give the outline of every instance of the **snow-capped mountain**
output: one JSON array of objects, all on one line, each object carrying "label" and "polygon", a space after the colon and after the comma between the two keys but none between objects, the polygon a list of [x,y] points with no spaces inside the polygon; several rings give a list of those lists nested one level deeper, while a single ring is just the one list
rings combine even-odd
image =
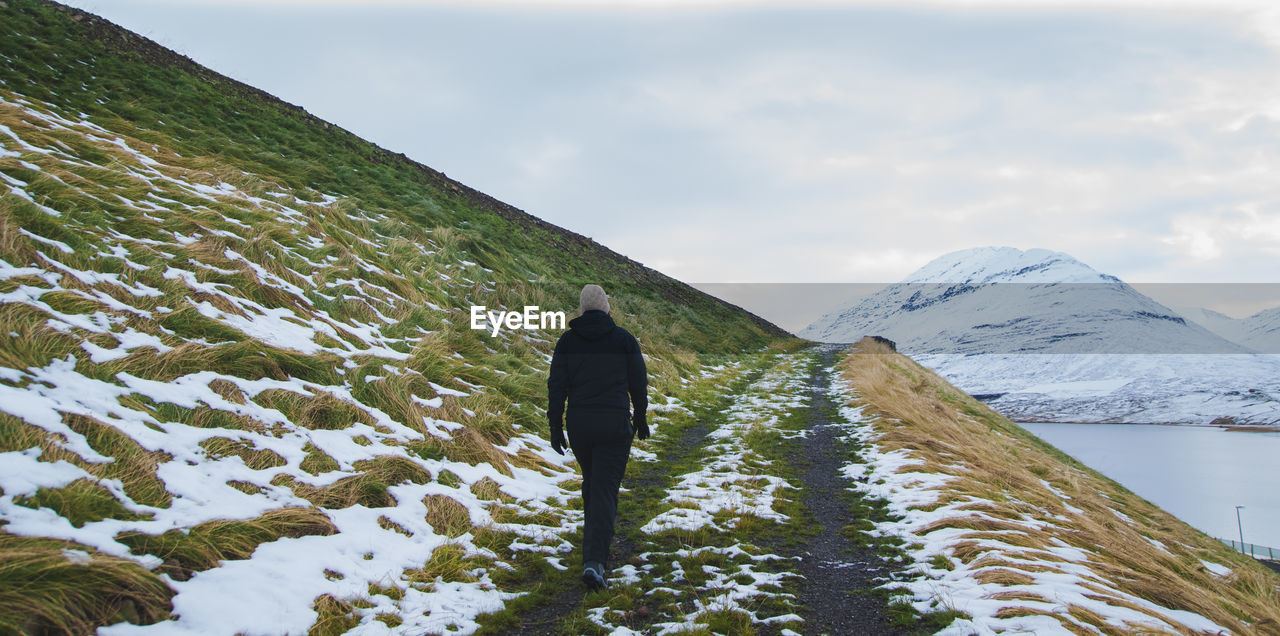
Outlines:
[{"label": "snow-capped mountain", "polygon": [[1186,319],[1142,294],[1114,276],[1102,274],[1066,254],[1040,249],[1024,251],[1007,247],[985,247],[944,254],[900,282],[823,317],[801,332],[800,336],[828,342],[852,342],[866,335],[881,335],[897,342],[900,350],[914,354],[939,353],[1244,353],[1248,350]]},{"label": "snow-capped mountain", "polygon": [[897,342],[898,347],[967,392],[984,397],[993,407],[1016,419],[1055,421],[1166,422],[1196,424],[1226,421],[1264,423],[1280,423],[1280,356],[1257,354],[1141,294],[1116,277],[1100,273],[1064,253],[1037,249],[1024,251],[1006,247],[986,247],[951,253],[936,259],[903,280],[821,318],[799,334],[807,338],[836,342],[855,341],[864,335],[881,335]]},{"label": "snow-capped mountain", "polygon": [[1191,321],[1230,341],[1263,353],[1280,353],[1280,307],[1265,310],[1243,319],[1234,318],[1209,309],[1199,308],[1176,308],[1179,314]]}]

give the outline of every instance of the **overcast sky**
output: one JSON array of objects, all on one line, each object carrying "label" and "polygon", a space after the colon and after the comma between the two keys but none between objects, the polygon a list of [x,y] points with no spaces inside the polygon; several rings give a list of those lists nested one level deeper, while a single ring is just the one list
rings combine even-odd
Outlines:
[{"label": "overcast sky", "polygon": [[1132,282],[1279,282],[1280,248],[1280,20],[1260,3],[1054,3],[962,2],[889,6],[850,2],[653,4],[490,3],[135,0],[74,0],[71,4],[93,11],[237,79],[262,88],[389,149],[402,152],[478,189],[690,283],[894,282],[947,251],[987,245],[1063,250],[1099,270]]}]

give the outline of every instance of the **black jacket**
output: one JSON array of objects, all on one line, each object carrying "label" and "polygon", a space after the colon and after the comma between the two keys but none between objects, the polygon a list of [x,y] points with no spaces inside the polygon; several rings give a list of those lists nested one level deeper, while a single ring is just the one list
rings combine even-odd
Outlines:
[{"label": "black jacket", "polygon": [[548,418],[554,428],[562,425],[566,398],[571,409],[617,409],[626,411],[630,405],[636,415],[647,411],[647,371],[637,340],[626,330],[616,325],[607,313],[593,309],[569,322],[570,329],[559,338],[552,358],[548,380]]}]

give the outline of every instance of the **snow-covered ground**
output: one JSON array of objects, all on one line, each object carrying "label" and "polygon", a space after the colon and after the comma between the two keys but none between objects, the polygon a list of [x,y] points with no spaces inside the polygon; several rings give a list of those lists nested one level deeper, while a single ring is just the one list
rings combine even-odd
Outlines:
[{"label": "snow-covered ground", "polygon": [[1280,424],[1280,354],[1019,354],[959,355],[951,354],[913,355],[920,364],[931,368],[960,389],[977,396],[1011,419],[1028,421],[1211,424]]},{"label": "snow-covered ground", "polygon": [[[367,600],[355,609],[361,633],[471,632],[478,614],[498,610],[514,595],[495,586],[488,573],[520,551],[556,555],[571,549],[564,535],[578,526],[581,515],[564,504],[578,493],[560,485],[573,474],[540,436],[520,431],[493,453],[508,460],[507,466],[419,456],[409,447],[432,436],[447,447],[464,425],[445,416],[444,401],[482,394],[487,388],[459,380],[426,381],[407,361],[427,331],[392,337],[388,333],[408,309],[435,304],[407,297],[380,282],[404,279],[380,253],[412,254],[459,303],[485,271],[463,258],[442,257],[429,239],[409,243],[384,232],[398,222],[333,195],[276,188],[261,197],[228,182],[262,183],[258,175],[205,172],[179,156],[8,93],[0,94],[0,111],[23,124],[0,127],[4,166],[27,172],[26,181],[2,172],[3,188],[79,234],[77,246],[21,228],[34,247],[37,264],[0,262],[0,307],[24,306],[44,317],[37,326],[77,339],[80,350],[25,369],[0,366],[0,411],[40,429],[79,462],[43,461],[40,447],[0,453],[0,509],[6,534],[64,538],[154,569],[162,564],[160,557],[131,552],[121,533],[157,535],[215,520],[247,520],[283,508],[313,508],[297,488],[323,488],[364,473],[369,462],[408,461],[426,477],[387,488],[395,506],[320,508],[337,532],[269,541],[243,560],[229,560],[182,580],[160,575],[175,590],[173,619],[146,627],[123,623],[101,629],[103,633],[305,633],[317,618],[312,602],[319,596]],[[341,380],[334,384],[196,370],[159,382],[97,366],[170,352],[182,345],[191,353],[220,343],[180,338],[161,321],[177,311],[193,312],[274,347],[327,360]],[[99,479],[84,468],[116,462],[67,421],[78,415],[125,434],[143,450],[163,454],[156,474],[173,503],[157,507],[136,502],[119,479]],[[101,519],[76,526],[50,508],[19,504],[20,499],[86,479],[107,489],[137,520]],[[71,181],[66,190],[79,202],[110,201],[119,211],[110,225],[87,226],[28,193],[34,181],[69,180],[66,175],[90,169],[128,183],[127,190],[87,180]],[[432,526],[426,499],[442,495],[463,506],[474,527],[516,536],[502,555],[479,545],[472,531],[449,537]],[[268,392],[346,405],[355,420],[331,428],[308,428],[259,399]],[[410,579],[445,544],[489,563],[462,581]],[[404,381],[418,421],[398,419],[357,397],[363,385]],[[239,454],[216,455],[202,443],[221,439],[283,458],[277,467],[250,469]],[[252,424],[238,427],[183,424],[147,405],[197,410]],[[276,306],[267,306],[239,287],[214,280],[235,273],[275,290]],[[322,308],[338,300],[366,305],[371,320],[343,319]],[[111,160],[92,165],[59,139],[75,138]],[[335,461],[333,467],[314,474],[302,468],[311,447]],[[498,504],[472,487],[491,483],[510,501]],[[322,219],[337,214],[350,221],[321,231]],[[542,519],[511,524],[494,518],[496,510],[505,518]],[[401,620],[394,628],[376,618],[386,613]],[[195,232],[171,229],[196,218]],[[71,550],[67,559],[88,559],[88,552]],[[493,344],[507,347],[523,336],[511,336]]]},{"label": "snow-covered ground", "polygon": [[[1075,506],[1072,496],[1042,478],[1039,485],[1059,502],[1053,509],[1038,509],[1019,500],[1018,492],[1002,491],[998,497],[954,496],[953,485],[967,468],[958,458],[944,469],[926,468],[920,455],[906,449],[889,450],[877,442],[890,430],[906,424],[873,416],[856,390],[833,368],[834,382],[848,405],[841,410],[849,436],[866,444],[861,456],[843,467],[858,492],[885,500],[895,518],[876,524],[875,533],[902,539],[915,576],[885,586],[908,595],[913,606],[921,612],[953,610],[966,614],[938,633],[955,636],[1025,633],[1044,634],[1101,633],[1079,617],[1094,614],[1119,633],[1150,630],[1160,633],[1228,633],[1227,629],[1196,613],[1168,608],[1120,589],[1123,571],[1102,563],[1100,552],[1075,545],[1075,515],[1115,515],[1113,523],[1133,524],[1119,508],[1085,511]],[[1231,567],[1205,560],[1202,566],[1215,577],[1230,577]],[[985,520],[997,524],[998,530],[975,531]],[[1160,542],[1148,538],[1164,555],[1174,558]],[[971,556],[976,549],[989,556],[959,558],[962,550]],[[944,450],[941,457],[955,457]],[[954,520],[977,521],[973,525]]]}]

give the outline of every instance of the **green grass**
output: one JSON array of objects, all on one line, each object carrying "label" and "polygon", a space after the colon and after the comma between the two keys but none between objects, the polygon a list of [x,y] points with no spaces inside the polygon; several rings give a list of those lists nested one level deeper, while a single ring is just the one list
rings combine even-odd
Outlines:
[{"label": "green grass", "polygon": [[131,512],[113,495],[104,487],[94,482],[84,479],[80,479],[60,488],[41,488],[31,497],[16,497],[13,503],[30,508],[48,508],[65,518],[75,527],[82,527],[85,523],[111,518],[123,520],[137,520],[149,517]]},{"label": "green grass", "polygon": [[942,608],[930,611],[920,611],[913,606],[911,597],[890,589],[877,588],[860,593],[880,599],[884,602],[884,619],[887,624],[903,633],[915,636],[924,636],[935,633],[947,627],[957,619],[971,619],[969,614],[950,608]]}]

